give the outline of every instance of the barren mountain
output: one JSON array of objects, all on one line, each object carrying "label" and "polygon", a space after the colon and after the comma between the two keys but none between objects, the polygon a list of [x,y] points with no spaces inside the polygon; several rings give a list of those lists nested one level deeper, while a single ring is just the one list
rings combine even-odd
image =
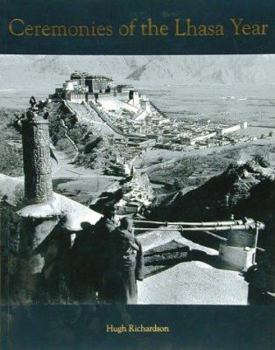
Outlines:
[{"label": "barren mountain", "polygon": [[43,87],[51,86],[62,83],[75,70],[87,71],[93,74],[104,74],[112,77],[119,82],[124,81],[139,81],[148,84],[172,83],[177,84],[244,84],[267,83],[275,83],[275,55],[228,55],[219,56],[215,55],[211,56],[52,56],[2,55],[0,58],[1,69],[0,74],[0,82],[3,89],[12,89],[29,88],[38,83]]}]

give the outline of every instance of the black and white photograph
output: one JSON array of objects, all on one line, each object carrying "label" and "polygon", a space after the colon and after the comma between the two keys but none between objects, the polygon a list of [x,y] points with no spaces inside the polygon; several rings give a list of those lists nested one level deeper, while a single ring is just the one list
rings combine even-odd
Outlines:
[{"label": "black and white photograph", "polygon": [[275,96],[275,55],[253,55],[104,56],[38,55],[0,55],[0,216],[1,248],[1,305],[63,304],[214,305],[271,305],[275,300]]}]

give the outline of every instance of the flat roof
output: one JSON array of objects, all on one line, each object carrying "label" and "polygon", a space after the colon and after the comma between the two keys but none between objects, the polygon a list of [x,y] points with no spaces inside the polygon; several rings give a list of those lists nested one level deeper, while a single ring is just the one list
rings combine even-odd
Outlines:
[{"label": "flat roof", "polygon": [[112,79],[108,77],[101,75],[92,75],[88,73],[84,72],[75,72],[71,74],[71,79],[76,78],[78,79],[79,78],[97,79],[101,79],[105,80],[112,81]]}]

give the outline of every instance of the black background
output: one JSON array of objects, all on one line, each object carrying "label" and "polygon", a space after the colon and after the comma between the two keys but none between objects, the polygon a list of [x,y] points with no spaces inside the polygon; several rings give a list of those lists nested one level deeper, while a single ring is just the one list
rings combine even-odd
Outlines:
[{"label": "black background", "polygon": [[[2,33],[0,43],[0,52],[14,54],[141,54],[233,54],[256,53],[275,53],[275,2],[271,0],[260,1],[250,0],[134,0],[10,0],[0,0],[0,8]],[[37,25],[41,24],[56,25],[90,25],[94,22],[98,24],[111,24],[114,29],[114,35],[110,37],[16,37],[11,35],[8,31],[8,23],[15,18],[19,18],[24,20],[26,24]],[[125,37],[119,36],[117,28],[122,24],[128,23],[135,17],[139,23],[150,17],[158,24],[164,23],[170,27],[169,36],[161,37],[147,37],[139,35]],[[195,24],[222,24],[225,28],[225,36],[191,37],[174,37],[174,18],[186,19],[190,17]],[[269,23],[268,35],[262,36],[234,36],[232,32],[232,25],[228,19],[232,17],[242,18],[249,23]]]},{"label": "black background", "polygon": [[[149,305],[126,306],[104,305],[95,306],[87,305],[80,306],[72,305],[38,306],[1,308],[3,313],[8,312],[10,323],[8,335],[2,338],[3,344],[3,349],[42,350],[64,349],[129,350],[145,350],[149,349],[164,350],[207,349],[228,350],[237,349],[248,350],[255,349],[268,350],[274,349],[275,343],[274,330],[275,318],[274,307],[268,306],[193,306],[173,305],[169,306]],[[169,326],[170,333],[157,334],[151,333],[125,333],[120,335],[116,334],[106,333],[106,324],[125,325],[127,321],[134,324]]]}]

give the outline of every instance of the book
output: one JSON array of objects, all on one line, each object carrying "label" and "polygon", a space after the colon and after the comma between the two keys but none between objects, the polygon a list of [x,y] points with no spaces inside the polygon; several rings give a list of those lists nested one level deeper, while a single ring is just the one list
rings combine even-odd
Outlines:
[{"label": "book", "polygon": [[270,349],[274,347],[274,192],[274,50],[274,4],[270,1],[200,1],[152,0],[122,1],[72,0],[14,2],[0,1],[0,111],[1,115],[0,170],[1,282],[1,344],[3,349],[151,349],[153,345],[161,349],[229,349],[233,348]]}]

